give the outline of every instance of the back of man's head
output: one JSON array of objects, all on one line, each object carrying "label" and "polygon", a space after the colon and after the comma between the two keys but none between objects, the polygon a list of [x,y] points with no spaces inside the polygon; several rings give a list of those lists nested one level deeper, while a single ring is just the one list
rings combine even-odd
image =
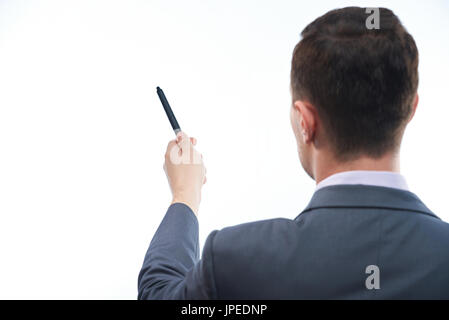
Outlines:
[{"label": "back of man's head", "polygon": [[348,159],[361,155],[377,158],[397,148],[404,129],[412,112],[412,108],[418,85],[418,51],[414,40],[391,10],[379,8],[380,29],[367,29],[366,19],[371,15],[363,8],[350,7],[331,11],[308,25],[302,32],[302,39],[295,47],[292,60],[291,81],[293,101],[299,100],[308,101],[316,108],[335,156],[341,160]]}]

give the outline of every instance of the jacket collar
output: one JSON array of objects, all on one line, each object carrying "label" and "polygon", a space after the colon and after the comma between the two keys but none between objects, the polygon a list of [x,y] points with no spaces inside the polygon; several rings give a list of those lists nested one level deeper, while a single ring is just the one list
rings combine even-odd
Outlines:
[{"label": "jacket collar", "polygon": [[440,219],[440,218],[430,211],[418,197],[413,192],[392,188],[364,185],[332,185],[317,190],[313,195],[309,203],[306,207],[300,214],[316,209],[323,208],[378,208],[403,211],[411,211],[428,215]]}]

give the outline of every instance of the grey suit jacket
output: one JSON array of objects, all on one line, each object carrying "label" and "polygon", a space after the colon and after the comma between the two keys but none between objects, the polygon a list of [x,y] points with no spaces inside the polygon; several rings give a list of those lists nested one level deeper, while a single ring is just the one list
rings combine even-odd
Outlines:
[{"label": "grey suit jacket", "polygon": [[[146,254],[138,280],[138,299],[449,299],[449,224],[442,221],[434,214],[411,192],[391,188],[357,185],[337,185],[323,188],[316,191],[307,207],[293,220],[281,218],[252,222],[213,231],[206,240],[201,259],[199,259],[198,220],[188,206],[178,203],[171,205],[153,238]],[[368,277],[375,275],[366,268],[373,265],[377,267],[376,280]],[[378,289],[366,285],[377,281]]]}]

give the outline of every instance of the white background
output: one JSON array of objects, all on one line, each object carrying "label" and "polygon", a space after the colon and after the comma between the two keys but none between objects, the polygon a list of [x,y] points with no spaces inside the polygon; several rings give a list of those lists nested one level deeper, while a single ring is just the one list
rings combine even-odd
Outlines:
[{"label": "white background", "polygon": [[301,169],[289,120],[289,75],[291,54],[301,31],[307,24],[330,9],[352,5],[375,7],[386,6],[395,11],[415,38],[420,51],[420,105],[415,118],[407,130],[402,150],[402,170],[412,190],[443,220],[449,221],[447,140],[449,49],[449,1],[442,1],[105,1],[0,1],[0,298],[136,299],[137,278],[147,247],[171,200],[171,196],[162,167],[166,144],[174,135],[156,95],[156,85],[163,88],[183,129],[197,139],[208,170],[208,181],[203,190],[203,200],[199,214],[201,246],[211,230],[253,220],[280,217],[294,218],[304,208],[313,192],[315,184]]}]

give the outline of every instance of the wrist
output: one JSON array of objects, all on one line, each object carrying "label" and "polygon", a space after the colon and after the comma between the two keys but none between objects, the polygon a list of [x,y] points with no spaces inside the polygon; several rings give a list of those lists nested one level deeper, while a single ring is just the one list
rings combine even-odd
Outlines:
[{"label": "wrist", "polygon": [[173,198],[171,204],[176,203],[182,203],[188,206],[194,213],[196,216],[198,213],[199,206],[200,200],[200,195],[192,194],[175,194],[177,195],[173,195]]}]

